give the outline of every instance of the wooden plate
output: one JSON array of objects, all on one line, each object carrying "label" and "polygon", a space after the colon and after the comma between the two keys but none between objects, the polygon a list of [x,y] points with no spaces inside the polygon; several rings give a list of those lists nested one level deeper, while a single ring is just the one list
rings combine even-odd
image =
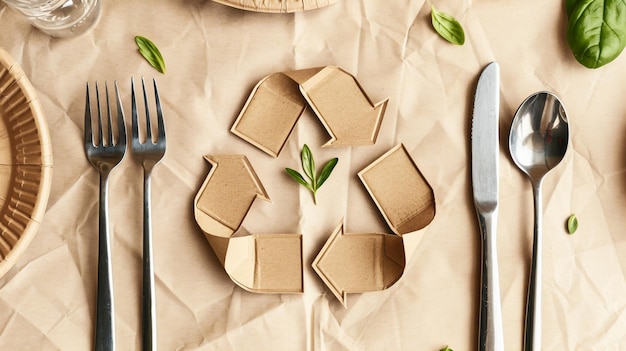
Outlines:
[{"label": "wooden plate", "polygon": [[25,251],[38,230],[46,209],[50,189],[52,173],[52,157],[49,133],[46,120],[34,89],[19,66],[6,51],[0,48],[0,278],[12,267],[21,253]]},{"label": "wooden plate", "polygon": [[279,13],[287,13],[304,11],[316,9],[335,3],[338,0],[213,0],[216,2],[233,7],[245,10],[260,12]]}]

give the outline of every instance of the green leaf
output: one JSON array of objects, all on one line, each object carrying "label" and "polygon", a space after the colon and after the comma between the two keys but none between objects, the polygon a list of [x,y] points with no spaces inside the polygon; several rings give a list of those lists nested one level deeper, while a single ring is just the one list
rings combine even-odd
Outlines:
[{"label": "green leaf", "polygon": [[626,46],[626,2],[622,0],[566,0],[565,8],[568,19],[566,34],[568,44],[577,61],[588,68],[598,68],[616,59]]},{"label": "green leaf", "polygon": [[324,166],[319,176],[317,183],[317,188],[319,188],[323,185],[330,175],[336,165],[338,161],[338,158],[334,158],[330,160],[324,165]]},{"label": "green leaf", "polygon": [[306,176],[309,178],[310,182],[305,179],[300,173],[290,168],[285,168],[286,171],[292,178],[312,192],[314,202],[316,205],[316,195],[317,191],[328,178],[338,161],[337,158],[332,159],[325,164],[318,178],[315,171],[315,165],[314,158],[309,147],[305,143],[301,152],[301,163]]},{"label": "green leaf", "polygon": [[566,0],[565,8],[566,10],[566,14],[569,16],[573,10],[574,8],[574,7],[578,1],[579,0]]},{"label": "green leaf", "polygon": [[457,45],[463,45],[465,41],[465,35],[464,30],[462,26],[455,18],[448,14],[443,12],[438,11],[435,7],[431,5],[431,15],[432,25],[436,32],[442,37],[451,43]]},{"label": "green leaf", "polygon": [[445,348],[440,349],[440,351],[453,351],[453,349],[452,349],[447,346],[443,347]]},{"label": "green leaf", "polygon": [[285,171],[295,180],[299,183],[307,187],[311,186],[308,183],[299,172],[290,168],[285,168]]},{"label": "green leaf", "polygon": [[574,214],[572,214],[568,219],[567,224],[568,232],[570,235],[575,233],[578,227],[578,220],[576,215]]},{"label": "green leaf", "polygon": [[314,189],[315,187],[315,164],[313,156],[308,146],[305,143],[301,152],[301,157],[302,167],[306,175],[311,181],[313,184]]},{"label": "green leaf", "polygon": [[135,36],[135,41],[139,49],[140,54],[147,60],[149,64],[160,72],[164,74],[166,71],[165,63],[162,55],[156,45],[150,40],[142,36]]}]

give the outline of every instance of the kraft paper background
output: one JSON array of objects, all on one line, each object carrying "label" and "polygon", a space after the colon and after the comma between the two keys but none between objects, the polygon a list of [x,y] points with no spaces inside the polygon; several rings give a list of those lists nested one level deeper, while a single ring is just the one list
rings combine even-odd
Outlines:
[{"label": "kraft paper background", "polygon": [[[118,81],[128,117],[130,106],[130,77],[157,78],[164,108],[168,142],[166,157],[153,173],[153,203],[159,349],[168,350],[438,350],[447,344],[456,351],[475,350],[477,341],[479,258],[479,233],[471,195],[469,142],[472,103],[477,77],[484,66],[495,60],[501,67],[500,206],[498,248],[506,350],[521,349],[533,219],[530,181],[513,165],[506,145],[510,123],[519,104],[530,94],[544,89],[556,93],[566,106],[571,128],[571,147],[563,163],[546,178],[544,192],[543,350],[625,350],[626,338],[626,54],[601,69],[590,70],[577,63],[566,45],[564,1],[450,1],[343,1],[318,10],[293,14],[265,14],[237,10],[208,0],[138,1],[104,0],[101,20],[91,32],[76,38],[54,39],[31,27],[25,18],[0,4],[0,44],[21,65],[37,91],[49,124],[54,158],[54,172],[48,208],[38,234],[13,268],[0,280],[0,350],[87,350],[93,348],[96,281],[98,176],[83,152],[84,82]],[[391,232],[355,174],[396,144],[403,143],[434,190],[438,210],[432,223],[421,231],[419,243],[399,282],[382,292],[349,295],[344,309],[309,266],[342,218],[347,232]],[[229,280],[193,218],[193,199],[209,170],[204,154],[246,154],[273,202],[256,201],[243,224],[242,233],[299,233],[303,234],[305,294],[262,295],[246,292]],[[321,148],[329,136],[309,109],[297,125],[281,155],[275,160],[228,131],[252,89],[261,78],[271,73],[336,64],[355,76],[373,101],[390,98],[376,145],[350,148]],[[119,350],[139,350],[140,337],[142,176],[140,167],[128,158],[111,175],[110,217],[112,221],[117,344]],[[307,142],[320,164],[336,155],[340,162],[313,205],[310,193],[285,175],[284,167],[299,168],[299,150]],[[465,27],[467,41],[459,47],[443,41],[430,27],[430,4],[456,17]],[[133,36],[144,35],[155,42],[165,57],[168,72],[162,76],[137,54]],[[574,212],[581,221],[577,234],[567,235],[564,222]]]}]

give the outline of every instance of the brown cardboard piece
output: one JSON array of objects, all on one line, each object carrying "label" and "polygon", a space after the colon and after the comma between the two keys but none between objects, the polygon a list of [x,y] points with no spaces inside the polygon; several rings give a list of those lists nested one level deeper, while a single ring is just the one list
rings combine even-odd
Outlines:
[{"label": "brown cardboard piece", "polygon": [[347,293],[359,293],[384,290],[391,286],[402,276],[405,265],[405,252],[401,236],[379,233],[344,233],[344,226],[342,222],[333,232],[313,262],[313,268],[331,291],[343,305],[347,306]]},{"label": "brown cardboard piece", "polygon": [[414,250],[413,242],[417,232],[431,222],[435,214],[435,201],[432,189],[419,170],[404,147],[400,143],[360,172],[359,176],[389,226],[396,235],[381,233],[366,233],[344,234],[343,222],[337,227],[313,262],[313,268],[335,296],[346,306],[347,293],[358,293],[383,290],[391,286],[402,276],[406,262]]},{"label": "brown cardboard piece", "polygon": [[212,166],[194,201],[194,215],[197,222],[228,275],[237,284],[248,291],[266,293],[295,293],[303,291],[302,272],[302,239],[300,234],[257,234],[242,236],[234,236],[257,197],[269,201],[268,196],[247,158],[242,155],[227,155],[223,156],[204,156]]},{"label": "brown cardboard piece", "polygon": [[274,13],[288,13],[313,10],[324,7],[337,2],[337,0],[320,0],[312,1],[290,0],[266,0],[262,1],[254,0],[214,0],[215,2],[248,11]]},{"label": "brown cardboard piece", "polygon": [[273,74],[264,78],[256,85],[231,129],[233,133],[274,157],[278,156],[301,115],[308,104],[328,132],[330,139],[324,146],[358,146],[375,144],[388,100],[373,104],[355,78],[343,69],[335,66],[328,66]]},{"label": "brown cardboard piece", "polygon": [[273,157],[278,156],[296,123],[306,107],[306,102],[298,91],[298,84],[284,73],[277,73],[264,78],[256,85],[230,131]]},{"label": "brown cardboard piece", "polygon": [[402,235],[416,231],[423,228],[431,222],[435,214],[435,200],[433,190],[421,173],[404,146],[400,144],[393,148],[370,165],[358,173],[358,175],[380,211],[388,225],[395,234]]},{"label": "brown cardboard piece", "polygon": [[322,69],[309,79],[300,84],[300,90],[310,106],[326,129],[331,138],[324,146],[342,147],[347,146],[362,146],[375,144],[388,100],[388,98],[378,103],[373,104],[354,76],[338,67],[329,66]]},{"label": "brown cardboard piece", "polygon": [[0,278],[12,268],[18,258],[28,247],[38,231],[46,210],[52,179],[52,150],[47,122],[36,91],[17,62],[4,49],[0,48]]}]

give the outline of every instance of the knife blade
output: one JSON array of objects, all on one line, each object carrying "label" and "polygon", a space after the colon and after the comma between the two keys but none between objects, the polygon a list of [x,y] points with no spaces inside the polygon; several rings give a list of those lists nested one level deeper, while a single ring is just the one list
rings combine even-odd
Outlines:
[{"label": "knife blade", "polygon": [[498,128],[499,122],[499,103],[500,77],[499,66],[496,62],[492,62],[484,68],[478,80],[473,108],[471,136],[471,172],[474,201],[481,233],[481,270],[478,351],[503,351],[504,347],[500,297],[496,240],[498,204],[499,136]]}]

